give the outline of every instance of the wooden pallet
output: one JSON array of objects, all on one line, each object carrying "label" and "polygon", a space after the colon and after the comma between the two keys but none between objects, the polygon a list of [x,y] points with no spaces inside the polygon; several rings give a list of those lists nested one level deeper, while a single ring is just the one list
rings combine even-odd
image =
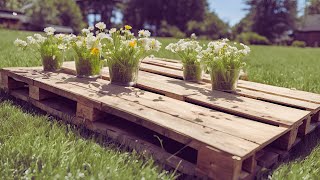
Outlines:
[{"label": "wooden pallet", "polygon": [[[40,68],[5,68],[1,70],[1,87],[17,98],[27,101],[49,113],[78,124],[84,124],[90,129],[107,135],[116,140],[124,143],[133,149],[150,154],[155,158],[180,171],[190,175],[205,176],[215,179],[246,179],[254,177],[257,170],[257,163],[262,162],[260,154],[267,146],[286,150],[291,148],[297,139],[297,133],[303,135],[310,132],[310,119],[315,117],[314,110],[288,107],[235,94],[216,92],[211,93],[207,83],[199,84],[182,82],[180,77],[170,77],[144,71],[139,71],[139,81],[136,87],[129,88],[112,85],[108,82],[109,77],[107,69],[103,69],[103,79],[90,80],[77,78],[73,75],[75,71],[73,62],[64,64],[64,72],[58,73],[43,73]],[[155,134],[169,144],[166,148],[162,148],[160,144],[154,141]],[[173,148],[170,144],[173,144],[179,148]]]},{"label": "wooden pallet", "polygon": [[[320,110],[319,103],[320,105],[320,95],[308,92],[301,91],[287,88],[279,87],[258,83],[247,81],[239,80],[236,94],[242,96],[251,98],[263,101],[304,110],[311,111],[311,115],[312,119],[309,126],[307,131],[303,132],[306,134],[314,129],[320,120],[319,112]],[[158,58],[154,59],[145,59],[142,64],[141,70],[149,72],[179,79],[183,79],[182,72],[182,66],[179,62],[171,60],[165,59]],[[209,85],[210,83],[210,79],[209,75],[205,74],[202,80]]]}]

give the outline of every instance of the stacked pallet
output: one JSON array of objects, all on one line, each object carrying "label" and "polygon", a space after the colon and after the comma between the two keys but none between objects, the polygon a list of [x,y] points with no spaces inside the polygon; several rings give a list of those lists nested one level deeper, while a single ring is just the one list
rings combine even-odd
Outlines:
[{"label": "stacked pallet", "polygon": [[1,87],[17,98],[27,101],[51,114],[65,119],[69,118],[73,123],[85,125],[90,129],[104,134],[140,152],[148,154],[168,165],[186,174],[215,179],[253,179],[260,166],[270,166],[279,161],[279,157],[284,158],[288,151],[303,137],[317,127],[319,123],[320,95],[294,90],[245,81],[239,81],[239,87],[237,93],[228,93],[211,90],[208,76],[204,76],[203,84],[182,81],[181,64],[173,61],[165,61],[157,59],[145,59],[141,65],[138,82],[135,87],[123,87],[110,84],[108,69],[104,67],[101,79],[80,79],[75,77],[75,67],[74,62],[65,62],[62,72],[54,73],[42,72],[41,68],[5,68],[1,70]]}]

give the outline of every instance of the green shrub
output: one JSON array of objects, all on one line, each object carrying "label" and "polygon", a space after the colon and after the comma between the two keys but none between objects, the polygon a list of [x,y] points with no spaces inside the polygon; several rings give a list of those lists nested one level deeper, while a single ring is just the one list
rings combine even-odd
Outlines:
[{"label": "green shrub", "polygon": [[291,46],[295,47],[299,47],[303,48],[306,47],[306,43],[304,41],[300,41],[296,40],[292,42]]},{"label": "green shrub", "polygon": [[161,27],[159,31],[159,34],[157,35],[164,37],[170,37],[181,38],[185,38],[186,36],[187,35],[178,28],[178,27],[171,25],[169,25],[166,21],[162,21],[161,23]]},{"label": "green shrub", "polygon": [[269,40],[265,37],[253,32],[245,32],[240,34],[239,34],[236,39],[236,41],[246,44],[261,45],[268,45],[270,44]]}]

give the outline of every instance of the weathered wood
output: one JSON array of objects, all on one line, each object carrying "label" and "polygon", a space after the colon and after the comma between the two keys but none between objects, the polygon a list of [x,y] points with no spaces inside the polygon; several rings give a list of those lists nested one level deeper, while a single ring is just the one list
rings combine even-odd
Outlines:
[{"label": "weathered wood", "polygon": [[300,124],[293,127],[292,127],[290,131],[285,134],[285,135],[278,139],[274,142],[273,143],[274,146],[284,150],[290,150],[293,146],[297,138],[298,131],[299,127],[301,124]]},{"label": "weathered wood", "polygon": [[[221,131],[226,133],[233,132],[232,134],[249,140],[260,144],[268,141],[270,135],[279,134],[285,133],[285,128],[277,127],[252,121],[239,117],[223,113],[198,106],[187,103],[183,103],[180,101],[160,95],[134,88],[125,88],[107,84],[108,82],[99,79],[95,81],[95,86],[91,85],[84,80],[81,79],[77,82],[71,82],[81,87],[96,91],[105,95],[116,96],[129,102],[137,103],[145,106],[149,108],[156,109],[162,112],[165,112],[173,116],[182,118],[188,121],[195,123]],[[256,136],[252,137],[252,134],[256,134]],[[94,94],[90,97],[94,98]],[[211,121],[213,117],[215,120]]]},{"label": "weathered wood", "polygon": [[34,99],[37,100],[42,100],[55,97],[56,96],[55,94],[48,91],[42,89],[38,87],[31,85],[29,85],[29,97]]},{"label": "weathered wood", "polygon": [[274,86],[258,83],[247,81],[239,81],[238,84],[239,87],[250,89],[258,91],[265,92],[282,96],[305,101],[315,103],[320,104],[320,95],[318,94],[308,92],[297,90],[286,88]]},{"label": "weathered wood", "polygon": [[28,102],[29,100],[29,96],[28,89],[26,88],[22,89],[18,89],[10,91],[10,95],[11,95],[16,98],[21,100],[26,101]]},{"label": "weathered wood", "polygon": [[320,111],[319,111],[313,115],[311,121],[316,122],[320,121]]},{"label": "weathered wood", "polygon": [[[102,109],[106,112],[114,114],[123,117],[154,130],[159,133],[165,135],[185,144],[191,140],[190,146],[198,147],[202,143],[212,146],[232,154],[242,157],[248,156],[255,149],[259,146],[259,145],[238,137],[224,133],[208,127],[198,124],[198,122],[191,122],[183,118],[174,116],[165,112],[153,109],[145,105],[142,105],[136,102],[131,102],[116,96],[120,92],[125,93],[127,92],[126,88],[109,85],[107,81],[105,83],[105,90],[101,92],[93,90],[93,88],[84,88],[79,85],[87,80],[75,78],[76,77],[62,73],[58,74],[53,73],[50,79],[36,78],[34,80],[34,85],[68,98],[73,96],[72,100],[79,100],[79,95],[80,96],[87,101],[92,101],[102,103]],[[90,80],[84,83],[90,83]],[[113,86],[118,88],[109,88]],[[91,86],[95,86],[92,83]],[[182,101],[177,102],[184,103]]]},{"label": "weathered wood", "polygon": [[301,100],[299,100],[288,97],[281,96],[253,90],[243,88],[239,87],[241,88],[237,88],[236,94],[252,98],[270,102],[291,107],[303,109],[308,110],[314,112],[318,112],[320,108],[320,104],[318,104]]},{"label": "weathered wood", "polygon": [[304,119],[302,124],[299,128],[298,131],[299,135],[302,135],[303,136],[309,133],[311,129],[311,117],[306,118],[305,121]]},{"label": "weathered wood", "polygon": [[[12,95],[30,102],[49,113],[59,117],[63,116],[61,103],[57,102],[56,98],[68,98],[73,106],[70,110],[75,117],[71,121],[75,122],[82,118],[86,120],[80,122],[88,127],[109,133],[121,139],[126,136],[123,141],[134,149],[139,149],[140,145],[134,144],[135,137],[122,133],[118,134],[102,125],[100,127],[94,126],[92,121],[101,118],[101,111],[112,114],[147,128],[162,135],[198,150],[196,173],[194,164],[182,162],[187,168],[179,167],[181,171],[192,171],[191,175],[195,173],[209,176],[210,178],[237,179],[241,177],[253,177],[257,164],[256,159],[262,158],[255,153],[271,143],[283,149],[289,149],[298,141],[297,134],[307,134],[315,125],[317,118],[310,119],[310,112],[263,102],[239,95],[229,94],[220,96],[219,92],[213,95],[209,93],[207,99],[200,98],[201,102],[210,102],[210,106],[203,107],[191,103],[189,97],[203,97],[211,90],[206,84],[186,83],[180,80],[141,71],[138,86],[153,92],[148,92],[140,89],[123,87],[113,85],[108,81],[100,79],[96,80],[74,78],[75,76],[63,73],[53,73],[47,74],[37,70],[27,69],[15,69],[13,73],[8,68],[6,72],[10,78],[14,76],[14,81],[23,81],[23,88],[12,91]],[[222,108],[238,110],[227,110],[247,118],[253,112],[259,113],[250,119],[265,118],[277,123],[280,127],[266,124],[217,111],[212,109],[227,111]],[[312,110],[316,110],[317,106],[312,103],[293,100],[297,105],[307,106]],[[165,163],[173,167],[180,163],[180,158],[173,156],[173,160],[167,159]],[[41,96],[41,89],[55,94],[55,98]],[[165,157],[162,151],[153,150],[153,145],[150,151],[160,153],[160,159]],[[28,89],[25,88],[25,84],[29,84],[31,98],[27,97]],[[245,108],[227,106],[233,103]],[[252,111],[244,115],[241,115],[241,111]],[[74,73],[73,68],[66,68],[70,73]],[[154,77],[161,83],[151,82]],[[218,104],[219,108],[207,108]],[[255,109],[260,109],[263,104],[261,112],[255,111]],[[243,170],[251,173],[244,175]],[[108,75],[104,75],[104,79],[108,79]],[[38,94],[36,99],[32,94]],[[171,93],[173,98],[167,97]],[[220,101],[215,99],[225,99]]]},{"label": "weathered wood", "polygon": [[104,115],[103,112],[102,112],[95,108],[86,106],[86,105],[79,102],[77,104],[77,114],[76,112],[77,118],[79,118],[84,120],[95,121],[96,121],[103,118]]},{"label": "weathered wood", "polygon": [[209,147],[203,147],[198,151],[197,166],[197,173],[201,174],[205,174],[209,176],[210,178],[215,179],[235,180],[239,178],[241,171],[242,160],[238,157],[234,156],[235,157],[225,156],[215,149],[213,149]]},{"label": "weathered wood", "polygon": [[310,125],[310,129],[309,133],[312,133],[315,129],[320,127],[320,122],[316,121],[312,121]]},{"label": "weathered wood", "polygon": [[[320,95],[318,94],[297,90],[286,88],[269,85],[254,82],[239,80],[238,87],[243,88],[250,90],[253,90],[260,93],[258,97],[263,93],[270,94],[267,96],[272,97],[271,95],[275,95],[303,101],[320,104]],[[176,77],[182,79],[182,65],[179,63],[173,63],[168,61],[164,61],[158,58],[156,59],[145,59],[142,64],[140,69],[150,72],[153,72],[169,76],[170,77]],[[210,77],[205,74],[203,78],[204,82],[210,82]],[[279,97],[281,103],[287,103],[285,99],[281,100]],[[262,95],[263,97],[268,95]],[[296,105],[298,105],[302,102],[300,102]]]},{"label": "weathered wood", "polygon": [[259,166],[267,168],[269,168],[277,162],[278,162],[279,154],[269,151],[264,151],[264,154],[258,158],[257,157],[257,162]]},{"label": "weathered wood", "polygon": [[152,144],[140,137],[136,135],[125,127],[118,127],[111,124],[107,122],[101,122],[91,122],[86,125],[91,130],[102,134],[118,142],[123,144],[147,157],[151,156],[156,160],[169,166],[185,174],[193,176],[195,175],[195,165],[191,163],[169,153],[157,146]]},{"label": "weathered wood", "polygon": [[26,83],[25,83],[21,81],[16,80],[11,77],[10,78],[6,72],[2,70],[1,73],[1,88],[5,90],[6,91],[14,90],[15,89],[22,88],[26,86]]},{"label": "weathered wood", "polygon": [[244,160],[242,164],[242,169],[250,173],[254,173],[255,169],[256,171],[257,161],[255,155],[255,154],[250,157]]},{"label": "weathered wood", "polygon": [[279,160],[284,161],[288,159],[289,157],[289,151],[283,150],[277,148],[269,147],[271,146],[267,147],[263,150],[273,152],[278,154],[279,156]]},{"label": "weathered wood", "polygon": [[[216,91],[212,92],[208,86],[194,83],[185,82],[180,80],[145,72],[139,72],[139,79],[137,85],[137,87],[151,91],[167,95],[166,93],[170,93],[169,97],[175,97],[171,94],[181,97],[176,99],[183,100],[215,109],[233,114],[240,115],[252,119],[276,125],[282,125],[291,126],[302,121],[306,117],[310,114],[310,112],[286,107],[256,100],[232,94]],[[71,69],[75,69],[73,62],[64,63],[64,68],[69,70]],[[102,77],[108,77],[108,70],[104,68]],[[158,79],[155,83],[154,79]]]}]

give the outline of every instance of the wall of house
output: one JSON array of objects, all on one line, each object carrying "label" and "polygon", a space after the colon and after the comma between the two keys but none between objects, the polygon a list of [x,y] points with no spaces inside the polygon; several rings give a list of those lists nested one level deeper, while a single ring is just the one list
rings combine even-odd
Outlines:
[{"label": "wall of house", "polygon": [[304,41],[306,42],[307,46],[315,47],[319,47],[320,45],[320,31],[316,31],[312,32],[295,32],[294,36],[295,38],[295,40]]}]

